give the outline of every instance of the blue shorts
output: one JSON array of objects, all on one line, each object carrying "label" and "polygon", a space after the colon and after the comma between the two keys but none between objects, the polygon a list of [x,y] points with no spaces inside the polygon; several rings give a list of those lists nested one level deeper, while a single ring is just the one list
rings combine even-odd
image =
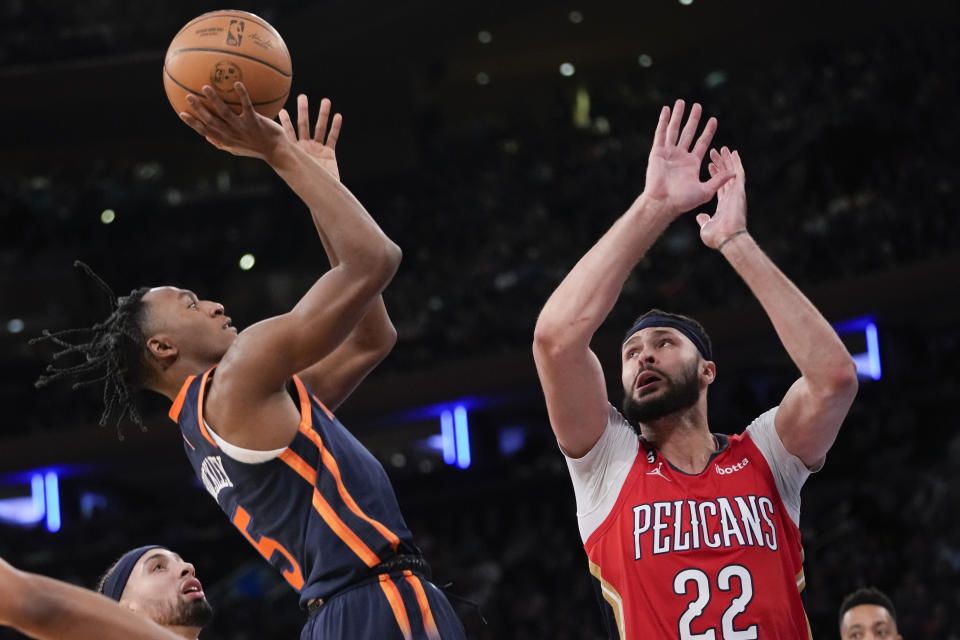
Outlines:
[{"label": "blue shorts", "polygon": [[301,640],[466,640],[464,628],[446,597],[437,587],[417,573],[406,570],[377,576],[331,596],[308,620],[301,633]]}]

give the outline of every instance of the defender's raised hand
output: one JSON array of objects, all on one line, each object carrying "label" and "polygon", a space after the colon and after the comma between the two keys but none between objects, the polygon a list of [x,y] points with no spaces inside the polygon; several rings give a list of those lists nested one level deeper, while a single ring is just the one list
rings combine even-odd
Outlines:
[{"label": "defender's raised hand", "polygon": [[312,136],[310,131],[309,120],[309,108],[307,96],[300,94],[297,101],[298,111],[298,120],[296,132],[287,110],[283,109],[279,112],[279,118],[284,131],[288,139],[305,150],[325,169],[339,180],[340,176],[335,149],[342,125],[342,116],[339,112],[334,115],[328,132],[328,120],[330,120],[331,102],[327,97],[322,99],[316,124]]},{"label": "defender's raised hand", "polygon": [[661,112],[649,158],[644,191],[644,196],[665,206],[673,216],[677,216],[710,200],[721,186],[732,177],[732,173],[724,170],[713,176],[706,182],[700,182],[700,169],[704,156],[717,129],[717,120],[712,117],[708,120],[701,134],[691,149],[701,115],[701,106],[695,103],[681,132],[684,109],[684,100],[677,100],[672,110],[665,106]]},{"label": "defender's raised hand", "polygon": [[223,101],[211,86],[205,85],[202,89],[205,100],[191,94],[187,96],[187,100],[196,115],[183,112],[179,114],[181,119],[214,146],[235,155],[259,158],[271,162],[275,150],[284,139],[284,132],[280,125],[256,112],[247,91],[241,81],[233,85],[240,98],[242,110],[240,114],[236,114]]},{"label": "defender's raised hand", "polygon": [[723,147],[720,152],[711,149],[711,162],[707,169],[712,177],[729,172],[734,176],[719,188],[717,209],[712,217],[704,212],[697,215],[696,220],[700,227],[700,236],[705,245],[718,250],[729,239],[746,231],[745,171],[737,151],[730,151],[727,147]]}]

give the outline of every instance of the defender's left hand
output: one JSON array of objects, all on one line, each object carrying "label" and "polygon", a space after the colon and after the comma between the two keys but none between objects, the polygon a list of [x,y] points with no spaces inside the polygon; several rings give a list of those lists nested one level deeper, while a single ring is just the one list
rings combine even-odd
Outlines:
[{"label": "defender's left hand", "polygon": [[721,186],[717,193],[718,202],[715,214],[699,213],[695,218],[700,227],[700,236],[706,246],[716,249],[726,240],[738,232],[746,230],[745,172],[737,151],[730,151],[725,145],[719,153],[712,149],[710,153],[711,161],[707,169],[712,177],[722,173],[732,173],[734,177]]},{"label": "defender's left hand", "polygon": [[338,113],[334,114],[328,133],[327,128],[331,110],[331,101],[326,98],[322,99],[318,116],[312,137],[310,132],[308,99],[306,95],[300,94],[297,99],[298,115],[297,132],[288,113],[284,108],[279,113],[279,119],[288,140],[304,149],[326,170],[339,180],[340,176],[335,150],[342,125],[342,115]]}]

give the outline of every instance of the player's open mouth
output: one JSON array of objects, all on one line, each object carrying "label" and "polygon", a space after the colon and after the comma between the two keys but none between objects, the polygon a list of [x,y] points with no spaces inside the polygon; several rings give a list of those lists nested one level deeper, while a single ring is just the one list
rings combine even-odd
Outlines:
[{"label": "player's open mouth", "polygon": [[201,583],[196,579],[194,578],[187,581],[184,586],[181,593],[188,596],[192,596],[196,598],[201,598],[205,597]]},{"label": "player's open mouth", "polygon": [[235,328],[231,320],[228,318],[222,328],[225,330],[234,329],[235,331]]},{"label": "player's open mouth", "polygon": [[639,391],[650,389],[655,383],[659,382],[663,379],[652,371],[645,371],[638,375],[635,385],[635,389]]}]

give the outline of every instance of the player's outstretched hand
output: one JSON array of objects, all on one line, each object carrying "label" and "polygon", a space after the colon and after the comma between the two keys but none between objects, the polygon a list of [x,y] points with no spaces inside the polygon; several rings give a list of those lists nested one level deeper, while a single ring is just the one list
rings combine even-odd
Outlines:
[{"label": "player's outstretched hand", "polygon": [[726,147],[722,147],[721,151],[711,150],[711,162],[707,168],[711,176],[715,176],[730,173],[733,177],[719,188],[717,209],[714,214],[700,213],[695,217],[700,227],[700,236],[705,245],[715,249],[720,247],[723,242],[738,233],[746,230],[745,172],[738,151],[731,151]]},{"label": "player's outstretched hand", "polygon": [[[331,102],[328,98],[322,98],[318,117],[312,135],[309,124],[309,109],[307,95],[301,94],[297,98],[298,116],[296,131],[287,110],[282,108],[279,114],[279,119],[288,140],[304,149],[325,169],[339,180],[340,176],[335,150],[342,125],[342,117],[341,113],[336,113],[330,122]],[[328,120],[330,125],[328,130]]]},{"label": "player's outstretched hand", "polygon": [[681,131],[684,109],[684,100],[677,100],[672,110],[665,105],[662,109],[650,153],[647,169],[644,196],[663,205],[669,213],[675,217],[710,200],[721,186],[732,177],[732,173],[724,170],[714,175],[706,182],[700,182],[701,163],[717,129],[717,119],[712,117],[708,120],[701,134],[694,145],[694,139],[699,123],[702,110],[700,104],[694,104]]},{"label": "player's outstretched hand", "polygon": [[233,85],[241,101],[242,110],[240,114],[234,113],[230,107],[226,105],[211,86],[205,85],[202,89],[205,100],[191,94],[186,99],[197,116],[184,112],[179,114],[181,119],[214,146],[235,155],[260,158],[269,162],[278,144],[284,141],[284,133],[280,125],[255,111],[248,93],[242,83],[238,82]]}]

